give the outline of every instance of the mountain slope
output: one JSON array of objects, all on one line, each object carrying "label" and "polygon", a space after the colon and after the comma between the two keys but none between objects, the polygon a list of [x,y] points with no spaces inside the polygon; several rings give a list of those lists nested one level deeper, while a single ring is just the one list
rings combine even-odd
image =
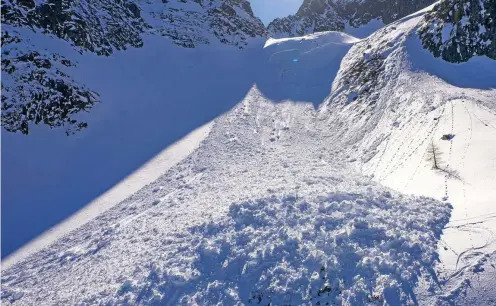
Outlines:
[{"label": "mountain slope", "polygon": [[[454,207],[452,218],[445,231],[440,248],[441,263],[437,268],[443,287],[426,294],[431,300],[426,304],[454,302],[464,293],[471,292],[468,282],[478,277],[475,273],[484,275],[483,270],[477,268],[485,257],[496,249],[494,211],[493,204],[496,199],[496,194],[492,186],[496,183],[494,157],[496,153],[490,143],[496,141],[495,123],[496,119],[496,61],[484,56],[477,57],[471,54],[467,62],[462,64],[452,64],[436,58],[422,46],[422,34],[417,35],[435,12],[427,10],[427,14],[417,14],[385,27],[355,45],[345,57],[340,70],[333,85],[332,93],[321,109],[322,116],[328,120],[329,128],[335,131],[335,143],[344,148],[343,153],[364,175],[372,175],[376,181],[402,192],[430,196],[451,203]],[[433,170],[433,161],[427,159],[430,144],[435,144],[442,156],[438,160],[441,166]],[[495,41],[493,36],[488,44]]]},{"label": "mountain slope", "polygon": [[431,0],[396,0],[392,1],[354,0],[305,0],[296,14],[286,17],[276,19],[268,25],[269,34],[273,37],[301,36],[307,34],[324,31],[343,31],[348,28],[352,29],[362,27],[374,21],[378,21],[382,24],[387,24],[392,22],[417,11],[433,3]]},{"label": "mountain slope", "polygon": [[[165,100],[200,101],[179,115],[201,114],[204,100],[227,104],[198,149],[155,181],[51,245],[11,265],[2,275],[2,302],[17,305],[49,304],[137,304],[160,305],[221,304],[329,304],[354,305],[384,304],[457,305],[490,303],[492,298],[480,280],[493,280],[496,224],[493,211],[495,178],[496,105],[496,60],[473,54],[464,64],[449,63],[423,48],[421,30],[436,6],[396,21],[361,40],[339,32],[324,32],[296,38],[272,39],[241,52],[225,46],[192,50],[163,45],[163,40],[145,41],[143,48],[117,54],[112,64],[97,57],[87,60],[94,65],[78,72],[86,79],[97,62],[114,68],[134,58],[147,59],[108,75],[113,82],[121,82],[122,75],[139,84],[139,72],[154,72],[145,82],[144,109],[132,108],[122,121],[115,119],[113,129],[96,130],[108,134],[99,141],[91,140],[86,145],[102,145],[114,135],[134,133],[131,144],[141,149],[149,146],[142,138],[158,139],[170,132],[160,124],[168,108],[156,102]],[[128,87],[114,84],[101,95],[117,101],[130,95]],[[169,84],[176,78],[162,79],[160,62],[190,82]],[[431,143],[443,154],[435,169],[432,159],[426,159]],[[163,55],[152,57],[159,46],[173,62],[161,62]],[[89,126],[106,126],[103,114]],[[122,133],[119,129],[133,121],[140,123]],[[224,79],[211,78],[211,69],[215,69]],[[128,90],[115,94],[115,87]],[[134,151],[121,144],[121,151]],[[124,104],[134,106],[130,97]]]},{"label": "mountain slope", "polygon": [[445,0],[438,3],[426,16],[423,24],[419,30],[424,47],[428,49],[437,57],[441,57],[445,60],[451,62],[465,62],[474,56],[481,56],[485,55],[490,58],[496,59],[496,41],[494,38],[496,35],[496,2],[492,0],[490,1],[447,1]]},{"label": "mountain slope", "polygon": [[[275,304],[315,302],[362,303],[374,301],[405,302],[413,300],[412,290],[420,278],[428,277],[430,268],[436,259],[436,242],[449,216],[450,206],[429,198],[403,196],[374,183],[349,168],[341,157],[325,120],[319,120],[312,103],[296,102],[273,103],[256,86],[236,107],[216,120],[213,128],[198,150],[154,182],[85,225],[46,248],[11,266],[2,276],[2,302],[25,305],[47,301],[64,304],[85,303],[135,304],[248,303],[270,302]],[[293,85],[292,78],[315,71],[312,61],[323,60],[331,53],[342,54],[337,45],[348,50],[357,40],[341,33],[323,33],[302,39],[270,40],[248,66],[256,66],[261,76],[279,76],[260,80],[260,86],[285,91]],[[331,60],[339,64],[342,58],[337,56]]]},{"label": "mountain slope", "polygon": [[3,274],[3,301],[21,305],[47,301],[69,304],[77,303],[100,304],[223,304],[271,302],[275,304],[331,301],[354,304],[369,301],[407,301],[413,298],[410,291],[420,276],[426,274],[436,258],[436,242],[444,223],[448,221],[450,207],[437,201],[422,197],[405,197],[382,187],[348,169],[329,147],[332,132],[327,130],[325,121],[316,124],[314,107],[310,104],[289,102],[276,105],[264,98],[255,87],[240,104],[217,120],[210,134],[198,150],[155,182],[78,230],[23,262],[13,266]]},{"label": "mountain slope", "polygon": [[[51,35],[70,43],[73,49],[81,53],[93,53],[103,56],[109,56],[116,51],[143,47],[145,36],[163,37],[182,47],[193,48],[204,45],[220,43],[235,46],[241,49],[247,47],[250,40],[266,36],[266,30],[260,20],[254,16],[250,6],[246,0],[203,1],[121,1],[108,0],[95,2],[79,1],[2,1],[2,92],[2,122],[5,129],[12,132],[29,133],[32,125],[41,123],[53,128],[64,128],[67,134],[72,134],[87,126],[87,122],[80,121],[81,113],[90,111],[95,104],[101,101],[96,92],[83,83],[76,81],[67,67],[79,66],[74,57],[61,56],[62,50],[51,47],[39,40],[49,40]],[[47,35],[45,39],[38,36],[38,40],[33,40],[33,34],[29,30]],[[42,44],[49,47],[45,49],[41,48]]]},{"label": "mountain slope", "polygon": [[[247,65],[249,55],[238,48],[262,48],[266,29],[258,19],[240,9],[247,6],[245,1],[230,1],[224,2],[237,13],[232,16],[219,10],[224,1],[210,2],[168,2],[138,3],[139,14],[129,14],[124,2],[114,6],[111,2],[36,2],[41,9],[45,3],[56,12],[61,10],[68,15],[41,14],[44,10],[36,8],[23,8],[20,2],[12,1],[5,5],[2,41],[2,143],[2,175],[7,178],[3,182],[2,203],[2,254],[3,258],[44,231],[71,215],[125,178],[174,142],[228,110],[246,95],[255,78],[252,68]],[[158,32],[172,25],[164,22],[161,10],[172,16],[183,16],[194,11],[196,18],[188,17],[181,29],[186,33],[177,41]],[[126,19],[118,25],[124,28],[134,23],[142,24],[141,32],[136,28],[120,31],[134,34],[122,38],[115,26],[120,19]],[[21,23],[15,17],[8,20],[9,5],[19,8]],[[224,85],[232,79],[231,75],[238,75],[237,82],[227,90]],[[179,45],[187,38],[196,48],[184,48]],[[75,19],[85,23],[79,28],[72,28]],[[152,21],[161,24],[163,28],[151,27]],[[202,35],[202,42],[188,35]],[[47,29],[36,26],[47,23],[51,25]],[[137,46],[133,47],[131,43],[135,37]],[[130,150],[130,143],[139,149]],[[27,185],[32,192],[25,192]]]}]

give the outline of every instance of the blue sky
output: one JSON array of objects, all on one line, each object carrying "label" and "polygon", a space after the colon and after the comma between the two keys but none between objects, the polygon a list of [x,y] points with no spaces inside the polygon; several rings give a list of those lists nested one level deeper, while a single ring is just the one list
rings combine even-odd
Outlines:
[{"label": "blue sky", "polygon": [[303,0],[250,0],[252,8],[256,16],[260,18],[264,24],[268,25],[267,24],[274,19],[280,17],[284,17],[295,13],[302,4]]}]

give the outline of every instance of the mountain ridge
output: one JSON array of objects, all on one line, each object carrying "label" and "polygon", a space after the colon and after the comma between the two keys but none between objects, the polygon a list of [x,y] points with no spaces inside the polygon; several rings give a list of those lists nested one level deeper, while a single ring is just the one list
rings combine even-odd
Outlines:
[{"label": "mountain ridge", "polygon": [[435,2],[432,0],[397,0],[384,1],[362,0],[305,0],[300,8],[295,15],[291,15],[283,18],[277,18],[268,25],[268,30],[271,36],[278,38],[288,36],[301,36],[322,31],[343,31],[347,25],[356,28],[365,25],[375,19],[380,21],[384,24],[388,24],[392,22],[426,7]]},{"label": "mountain ridge", "polygon": [[127,1],[108,0],[89,3],[83,0],[64,0],[26,1],[2,0],[2,91],[7,94],[2,95],[2,124],[7,131],[29,134],[30,126],[42,123],[52,128],[63,128],[68,136],[88,126],[85,121],[79,120],[78,115],[88,111],[100,101],[98,94],[77,81],[61,66],[76,66],[77,62],[69,58],[64,58],[58,53],[45,50],[29,51],[37,48],[20,29],[28,29],[48,36],[52,35],[71,44],[73,49],[80,53],[94,53],[100,56],[109,56],[118,51],[143,47],[143,37],[147,35],[162,36],[179,46],[189,48],[217,43],[230,45],[242,49],[248,46],[250,39],[258,37],[266,37],[266,29],[259,19],[254,16],[249,3],[245,0],[225,0],[219,1],[201,0]]}]

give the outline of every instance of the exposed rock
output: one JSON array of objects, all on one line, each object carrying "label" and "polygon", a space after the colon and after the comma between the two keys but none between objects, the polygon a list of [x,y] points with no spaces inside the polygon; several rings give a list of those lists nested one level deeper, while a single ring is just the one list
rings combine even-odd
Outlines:
[{"label": "exposed rock", "polygon": [[97,1],[75,0],[2,0],[2,124],[7,131],[29,134],[32,124],[45,124],[51,127],[63,127],[70,134],[86,127],[86,123],[77,120],[76,113],[89,110],[98,100],[98,95],[82,84],[78,84],[64,71],[64,67],[75,66],[74,61],[49,52],[30,43],[16,28],[29,28],[35,31],[54,35],[63,40],[69,41],[79,53],[90,52],[107,57],[119,50],[125,50],[130,47],[143,47],[142,34],[160,35],[181,47],[192,48],[217,42],[243,48],[248,45],[249,37],[267,37],[267,31],[261,21],[254,16],[249,3],[245,0],[159,0],[155,1],[143,0],[101,0]]},{"label": "exposed rock", "polygon": [[[42,123],[52,128],[57,127],[63,127],[68,135],[73,133],[87,126],[85,122],[79,120],[73,116],[82,111],[89,111],[98,100],[98,95],[84,87],[75,83],[67,74],[60,70],[61,66],[69,66],[73,65],[69,60],[55,54],[44,53],[34,50],[34,47],[24,44],[22,48],[13,48],[8,42],[15,42],[15,33],[4,31],[2,37],[7,38],[2,43],[2,79],[2,125],[7,131],[28,134],[31,128],[31,124],[38,124]],[[4,82],[5,78],[9,81]]]},{"label": "exposed rock", "polygon": [[31,9],[35,7],[36,5],[34,1],[35,0],[18,0],[18,3],[22,6],[26,8]]},{"label": "exposed rock", "polygon": [[[77,47],[87,51],[94,52],[100,55],[109,55],[115,50],[125,50],[127,46],[140,47],[143,43],[140,35],[145,28],[145,23],[139,16],[139,10],[135,4],[126,1],[106,0],[89,2],[82,0],[47,0],[38,2],[33,9],[26,11],[13,0],[2,0],[2,24],[40,29],[45,33],[53,34],[62,39],[70,41]],[[138,16],[132,11],[132,7],[138,10]]]},{"label": "exposed rock", "polygon": [[254,16],[248,1],[244,0],[227,0],[221,1],[199,0],[169,0],[164,2],[164,5],[158,5],[155,3],[148,3],[143,0],[141,4],[143,9],[149,12],[156,25],[149,31],[169,38],[176,44],[183,47],[192,48],[202,45],[207,45],[216,42],[211,38],[215,38],[221,43],[235,46],[239,48],[243,48],[247,46],[249,38],[258,37],[267,37],[267,31],[261,20]]},{"label": "exposed rock", "polygon": [[126,6],[133,14],[135,18],[139,18],[141,17],[140,12],[140,8],[134,3],[127,3]]},{"label": "exposed rock", "polygon": [[496,59],[496,0],[444,0],[435,5],[431,11],[425,15],[422,25],[419,30],[419,34],[423,44],[424,48],[428,49],[436,57],[440,57],[449,62],[465,62],[474,56],[488,56],[489,58]]},{"label": "exposed rock", "polygon": [[299,36],[316,32],[329,31],[342,31],[346,23],[353,27],[358,27],[368,23],[374,19],[380,19],[383,23],[387,24],[423,8],[434,2],[433,0],[385,0],[381,1],[371,0],[305,0],[296,14],[283,18],[277,19],[270,23],[268,27],[269,33],[272,37]]},{"label": "exposed rock", "polygon": [[344,19],[337,13],[334,3],[322,1],[305,0],[296,14],[282,18],[278,18],[271,22],[268,26],[269,35],[273,37],[290,37],[301,36],[312,33],[326,31],[340,31],[344,30]]}]

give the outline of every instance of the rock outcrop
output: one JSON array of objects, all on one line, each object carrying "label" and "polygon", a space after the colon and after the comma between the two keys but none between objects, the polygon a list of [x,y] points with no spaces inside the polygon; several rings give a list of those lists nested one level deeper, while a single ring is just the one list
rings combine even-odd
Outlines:
[{"label": "rock outcrop", "polygon": [[422,25],[418,31],[424,47],[430,51],[436,57],[440,57],[449,62],[465,62],[474,56],[486,56],[496,60],[496,0],[444,0],[435,5],[433,9],[425,15]]},{"label": "rock outcrop", "polygon": [[433,0],[385,0],[381,1],[369,0],[305,0],[296,14],[286,17],[277,19],[270,23],[268,27],[269,33],[272,37],[300,36],[316,32],[329,31],[343,31],[346,25],[357,27],[364,25],[375,19],[380,19],[383,23],[387,24],[398,19],[415,12],[433,3]]}]

